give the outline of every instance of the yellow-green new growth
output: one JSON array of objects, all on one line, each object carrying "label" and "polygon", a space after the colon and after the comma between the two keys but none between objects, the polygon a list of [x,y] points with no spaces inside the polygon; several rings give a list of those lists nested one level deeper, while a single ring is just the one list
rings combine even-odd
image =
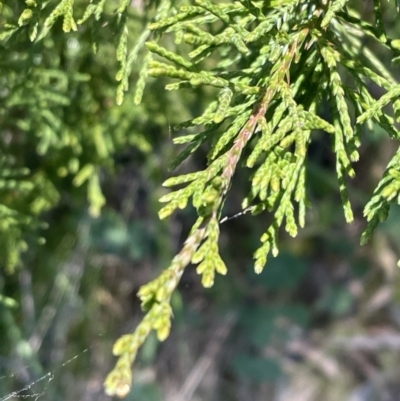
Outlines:
[{"label": "yellow-green new growth", "polygon": [[[203,113],[179,124],[175,129],[184,131],[173,142],[186,146],[171,164],[173,168],[208,143],[207,166],[202,170],[171,178],[164,183],[165,187],[183,186],[161,197],[160,201],[166,203],[159,213],[161,219],[191,203],[199,215],[182,249],[163,273],[139,291],[147,326],[138,326],[140,336],[121,343],[126,355],[105,386],[113,386],[110,394],[126,393],[129,376],[125,370],[128,362],[133,360],[141,339],[154,329],[161,341],[169,334],[172,312],[167,306],[183,272],[190,263],[194,264],[204,287],[212,287],[217,273],[226,274],[227,268],[221,258],[218,245],[222,208],[232,184],[232,178],[239,167],[251,169],[249,192],[243,201],[243,210],[256,214],[267,210],[273,217],[260,239],[261,243],[254,253],[256,273],[261,273],[270,254],[277,257],[280,230],[284,230],[294,237],[306,223],[306,206],[310,205],[307,195],[307,162],[314,131],[323,131],[330,136],[336,161],[336,173],[346,221],[352,222],[353,214],[348,193],[347,177],[353,178],[356,174],[352,164],[358,160],[364,122],[376,121],[394,140],[399,138],[395,123],[400,107],[400,92],[398,84],[376,56],[365,46],[361,49],[361,38],[365,35],[372,36],[387,49],[396,51],[396,39],[388,38],[383,26],[380,5],[374,0],[375,26],[351,11],[347,0],[335,0],[323,2],[306,2],[299,0],[284,0],[226,3],[216,3],[206,0],[195,0],[195,5],[182,6],[149,25],[149,30],[158,35],[146,44],[154,59],[146,58],[146,73],[140,74],[138,87],[143,88],[146,75],[179,80],[166,85],[167,90],[193,89],[199,92],[203,86],[216,95]],[[367,241],[377,224],[388,216],[389,204],[400,198],[398,155],[393,158],[365,211],[369,223],[362,237],[363,242]],[[368,78],[387,92],[378,100],[373,98],[366,83]],[[158,39],[165,33],[175,36],[175,48],[160,46]],[[325,119],[321,115],[321,105],[328,105],[330,117]],[[360,51],[370,61],[367,67],[360,61]],[[394,117],[383,108],[393,103]],[[351,35],[350,25],[359,35]],[[140,101],[142,89],[135,101]]]}]

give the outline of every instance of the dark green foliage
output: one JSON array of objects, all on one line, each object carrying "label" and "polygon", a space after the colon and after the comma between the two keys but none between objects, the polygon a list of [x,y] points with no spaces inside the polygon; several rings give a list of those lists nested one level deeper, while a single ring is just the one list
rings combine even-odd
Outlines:
[{"label": "dark green foliage", "polygon": [[250,379],[256,382],[273,381],[280,377],[282,373],[281,368],[278,362],[271,358],[266,359],[264,358],[257,358],[245,356],[239,356],[234,362],[234,369],[237,374],[241,377]]},{"label": "dark green foliage", "polygon": [[[100,187],[101,167],[112,167],[113,157],[118,150],[128,145],[137,147],[146,154],[151,150],[151,141],[144,136],[140,129],[150,125],[145,121],[138,130],[133,128],[141,109],[132,111],[130,104],[120,108],[115,105],[115,83],[113,75],[116,66],[114,44],[108,40],[119,24],[112,15],[102,16],[95,10],[93,17],[106,26],[95,34],[96,26],[89,21],[86,28],[70,36],[64,35],[56,25],[49,31],[57,16],[64,15],[62,30],[77,30],[72,15],[72,2],[64,1],[53,10],[56,3],[27,2],[28,9],[21,11],[24,23],[18,22],[18,5],[14,2],[3,4],[1,24],[18,24],[1,33],[3,40],[0,45],[1,77],[0,117],[2,133],[0,141],[1,151],[1,180],[0,217],[1,223],[0,234],[3,266],[10,272],[20,263],[20,255],[36,235],[33,230],[40,226],[40,215],[58,204],[62,191],[69,194],[72,207],[87,198],[93,216],[98,215],[105,201]],[[95,36],[100,49],[95,55],[90,45]],[[75,2],[75,12],[82,12],[83,3]],[[31,8],[34,16],[28,22],[26,15]],[[140,30],[141,24],[136,23],[131,29]],[[38,38],[33,32],[39,32]],[[104,5],[104,0],[97,7]]]}]

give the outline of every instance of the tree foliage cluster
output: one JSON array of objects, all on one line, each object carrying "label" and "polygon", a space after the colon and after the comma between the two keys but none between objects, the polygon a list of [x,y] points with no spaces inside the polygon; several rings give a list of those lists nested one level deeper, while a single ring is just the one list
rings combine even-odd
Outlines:
[{"label": "tree foliage cluster", "polygon": [[[197,0],[189,4],[164,0],[144,5],[146,12],[141,12],[127,1],[116,2],[63,0],[59,2],[27,1],[25,7],[3,4],[2,52],[13,56],[3,57],[2,127],[8,135],[2,137],[3,168],[2,225],[0,233],[9,271],[17,265],[20,252],[27,247],[26,232],[43,212],[57,204],[60,190],[78,197],[86,192],[92,214],[97,215],[104,203],[99,180],[102,167],[110,167],[110,155],[128,143],[146,152],[152,151],[148,135],[128,134],[134,116],[140,120],[140,104],[151,76],[166,83],[166,89],[179,99],[180,93],[205,91],[212,99],[200,115],[178,123],[174,130],[180,133],[172,140],[184,148],[171,164],[174,169],[190,156],[206,148],[208,152],[204,169],[173,177],[164,182],[164,187],[179,187],[161,197],[160,219],[191,204],[198,216],[182,248],[159,277],[142,287],[138,293],[145,316],[133,334],[127,334],[116,342],[113,353],[120,358],[105,382],[107,394],[123,397],[130,391],[132,379],[131,366],[139,349],[153,330],[162,342],[169,336],[172,315],[171,298],[187,265],[194,264],[204,287],[212,287],[217,273],[225,276],[228,270],[219,253],[220,225],[224,218],[224,204],[232,189],[234,174],[248,169],[247,193],[242,202],[242,213],[258,214],[268,212],[272,217],[254,251],[255,272],[262,273],[270,252],[275,258],[279,252],[279,235],[283,231],[294,237],[307,222],[307,208],[312,207],[308,195],[307,166],[310,148],[317,134],[331,137],[338,185],[346,221],[353,222],[353,213],[348,193],[348,181],[355,176],[354,164],[359,160],[359,149],[367,134],[379,128],[385,131],[396,147],[399,136],[397,126],[400,110],[400,85],[370,46],[379,44],[380,51],[390,53],[394,66],[400,61],[400,41],[386,31],[382,16],[382,1],[373,0],[371,20],[365,20],[348,0],[287,0],[220,2]],[[386,220],[391,204],[400,201],[400,154],[397,150],[364,210],[367,224],[361,238],[362,244],[368,241],[379,222]],[[92,80],[92,70],[103,69],[102,82]],[[118,64],[114,78],[108,71],[110,59]],[[384,94],[377,99],[371,90],[371,82]],[[132,70],[140,65],[133,86]],[[82,66],[76,68],[77,53]],[[80,35],[87,35],[87,40],[80,42]]]}]

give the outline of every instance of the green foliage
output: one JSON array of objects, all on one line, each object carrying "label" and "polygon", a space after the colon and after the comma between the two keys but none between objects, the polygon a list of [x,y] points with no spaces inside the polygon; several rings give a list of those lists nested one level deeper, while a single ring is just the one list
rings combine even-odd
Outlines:
[{"label": "green foliage", "polygon": [[[178,48],[186,57],[150,42],[147,49],[165,61],[150,61],[149,76],[179,79],[177,84],[167,85],[169,90],[191,87],[208,86],[218,90],[217,99],[202,115],[182,124],[179,128],[206,126],[205,130],[195,130],[194,134],[178,139],[188,145],[174,163],[174,168],[206,141],[211,143],[207,169],[168,180],[164,185],[184,187],[162,197],[160,201],[168,203],[160,210],[160,217],[165,218],[178,209],[185,208],[191,199],[199,218],[185,244],[168,269],[139,293],[148,308],[148,300],[154,300],[156,307],[167,300],[188,263],[199,264],[197,272],[203,275],[202,284],[207,287],[212,286],[215,272],[226,274],[226,268],[218,254],[219,222],[224,202],[241,159],[252,172],[250,192],[243,202],[243,210],[256,214],[268,210],[275,217],[260,239],[262,244],[255,252],[255,271],[261,274],[269,253],[278,256],[278,239],[281,226],[292,236],[297,236],[298,226],[303,227],[306,221],[307,195],[306,163],[313,130],[323,130],[332,136],[333,148],[336,158],[336,171],[346,222],[353,222],[353,213],[348,194],[347,179],[356,176],[352,164],[359,159],[360,134],[364,123],[374,121],[392,137],[398,139],[393,117],[384,109],[391,102],[396,112],[399,102],[399,86],[375,56],[366,49],[363,56],[359,55],[360,41],[349,32],[356,31],[359,37],[372,36],[397,55],[398,51],[386,35],[382,21],[379,3],[375,2],[376,27],[359,19],[355,11],[347,7],[347,1],[322,2],[317,5],[311,2],[293,1],[222,3],[218,4],[197,0],[194,6],[182,6],[176,14],[152,24],[148,27],[158,35],[174,34],[176,43],[187,43],[191,50],[182,44]],[[390,203],[399,196],[398,174],[400,165],[395,155],[365,212],[369,222],[362,238],[363,243],[369,239],[378,221],[386,218]],[[374,100],[368,89],[369,79],[387,91],[379,100]],[[320,117],[324,104],[329,104],[331,122]],[[107,381],[106,387],[111,395],[118,391],[119,383]],[[145,319],[154,312],[151,306]],[[173,271],[174,275],[166,277],[166,273]]]},{"label": "green foliage", "polygon": [[256,382],[273,381],[280,377],[283,373],[280,365],[275,359],[271,358],[267,358],[251,357],[242,355],[236,358],[234,362],[234,369],[237,375],[241,377],[246,378],[252,380]]},{"label": "green foliage", "polygon": [[400,152],[399,149],[389,163],[383,177],[375,190],[371,199],[367,204],[364,210],[364,214],[368,221],[368,225],[362,235],[361,240],[362,244],[366,243],[370,238],[378,223],[386,220],[389,212],[390,205],[395,199],[399,205],[400,203]]},{"label": "green foliage", "polygon": [[295,258],[287,253],[280,253],[278,257],[272,259],[268,265],[268,269],[263,270],[261,273],[257,274],[257,272],[252,274],[251,277],[253,282],[261,284],[268,290],[272,290],[281,291],[285,289],[294,288],[303,280],[307,270],[307,264],[299,258]]},{"label": "green foliage", "polygon": [[[16,266],[21,265],[21,254],[32,244],[37,243],[37,229],[42,228],[40,215],[58,205],[65,193],[69,195],[68,208],[88,201],[91,215],[98,216],[105,202],[101,187],[102,168],[113,168],[113,158],[118,151],[128,146],[136,147],[146,155],[152,148],[151,141],[144,136],[144,132],[152,125],[147,121],[137,122],[137,116],[141,114],[140,108],[132,112],[129,103],[119,108],[115,103],[115,84],[114,77],[117,65],[114,57],[115,47],[108,39],[121,25],[109,10],[113,3],[102,1],[89,4],[90,16],[83,1],[41,2],[27,1],[25,9],[15,2],[4,2],[0,22],[5,29],[0,33],[2,40],[0,44],[1,72],[0,118],[2,131],[0,142],[0,221],[0,238],[3,267],[9,272],[13,272]],[[85,15],[86,27],[75,33],[77,27],[72,12]],[[142,20],[130,24],[132,35],[137,36],[143,25]],[[87,44],[92,42],[96,38],[97,53]],[[59,19],[63,22],[61,28],[56,24]],[[96,23],[105,25],[100,31]],[[63,36],[62,31],[71,32]]]},{"label": "green foliage", "polygon": [[[159,277],[142,287],[138,294],[146,315],[133,334],[126,335],[116,342],[113,353],[120,358],[105,382],[106,393],[123,397],[130,391],[132,376],[131,366],[139,349],[153,330],[161,342],[169,336],[172,313],[170,299],[189,263],[196,264],[204,287],[212,287],[216,273],[223,275],[228,271],[220,255],[218,244],[224,204],[231,188],[234,174],[248,168],[250,188],[242,203],[242,211],[255,215],[267,211],[273,216],[260,239],[260,245],[254,252],[256,274],[262,273],[270,253],[275,257],[279,254],[279,236],[283,230],[294,238],[307,221],[306,209],[311,206],[307,193],[307,164],[314,131],[323,131],[331,137],[336,166],[336,174],[346,222],[353,222],[353,213],[348,192],[348,180],[355,176],[353,165],[358,159],[365,126],[378,125],[396,142],[399,138],[396,126],[400,109],[400,85],[368,46],[370,36],[392,54],[394,63],[399,61],[399,39],[389,37],[383,24],[380,2],[374,1],[374,24],[364,21],[347,0],[326,1],[282,0],[215,3],[205,0],[196,0],[190,5],[160,0],[138,27],[129,2],[93,1],[85,8],[81,1],[63,0],[46,2],[26,1],[26,8],[17,11],[17,6],[5,6],[6,29],[0,37],[5,42],[0,52],[15,51],[15,58],[6,57],[4,80],[7,89],[1,97],[3,113],[14,117],[5,120],[12,131],[23,134],[34,130],[38,138],[30,137],[38,156],[52,154],[47,168],[26,169],[25,156],[15,160],[4,158],[5,172],[1,177],[0,186],[12,195],[2,197],[0,211],[5,222],[0,232],[6,239],[10,268],[16,265],[19,251],[26,247],[21,235],[24,225],[32,227],[33,218],[56,204],[59,185],[52,185],[57,179],[49,173],[54,166],[58,177],[71,176],[72,187],[85,185],[92,215],[98,215],[104,202],[99,179],[100,167],[107,166],[112,153],[127,142],[118,132],[124,131],[124,119],[133,107],[130,101],[123,103],[125,93],[129,90],[133,66],[140,60],[141,67],[137,74],[133,103],[137,105],[141,102],[148,77],[167,80],[167,91],[202,90],[211,93],[214,99],[201,115],[179,124],[175,130],[185,130],[185,135],[176,137],[173,142],[186,146],[171,164],[174,169],[201,147],[209,149],[205,169],[167,179],[163,186],[180,188],[161,197],[162,207],[158,215],[163,219],[191,204],[197,213],[197,218],[181,250]],[[107,55],[114,51],[119,66],[114,76],[118,82],[115,106],[105,107],[96,98],[104,83],[89,81],[90,69],[72,70],[77,50],[71,45],[80,33],[92,35],[93,50],[100,51],[108,35],[113,34],[116,43],[107,47]],[[392,159],[364,211],[368,224],[362,236],[362,244],[368,241],[378,223],[386,219],[391,204],[400,201],[400,150]],[[55,44],[54,39],[59,19],[62,31],[71,35],[70,52],[63,57],[45,52]],[[151,148],[144,136],[129,139],[144,152]],[[371,81],[386,93],[376,100],[369,89]],[[4,155],[19,137],[14,134],[10,145],[5,138],[1,144]],[[85,111],[83,119],[74,121],[74,107],[81,107]],[[104,110],[115,116],[114,124],[102,119]],[[246,360],[251,370],[268,362]],[[31,198],[33,205],[28,211],[18,208],[18,197],[25,208]],[[45,68],[40,60],[52,56]],[[131,32],[137,30],[136,40],[132,43]],[[27,49],[27,38],[34,43]],[[17,113],[23,105],[23,116]],[[82,16],[75,23],[74,15]],[[92,61],[99,61],[90,52]],[[25,45],[24,52],[16,50]],[[391,104],[394,114],[387,110]],[[111,5],[117,9],[110,13]],[[29,181],[23,178],[32,175]]]}]

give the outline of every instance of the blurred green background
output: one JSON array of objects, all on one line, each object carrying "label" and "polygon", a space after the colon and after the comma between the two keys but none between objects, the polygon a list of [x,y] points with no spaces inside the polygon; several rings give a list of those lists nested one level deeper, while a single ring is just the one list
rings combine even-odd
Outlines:
[{"label": "blurred green background", "polygon": [[[0,103],[1,155],[12,155],[11,166],[27,166],[31,171],[29,179],[43,182],[43,190],[10,195],[10,203],[29,204],[46,225],[27,235],[23,263],[14,269],[0,269],[0,401],[21,399],[45,401],[106,400],[101,383],[115,362],[111,345],[120,335],[132,331],[142,315],[136,294],[140,286],[155,277],[178,251],[196,217],[193,210],[181,211],[162,223],[158,218],[158,199],[165,191],[160,184],[169,176],[168,165],[179,149],[172,144],[171,127],[201,112],[214,94],[201,89],[179,93],[163,91],[166,81],[149,79],[141,106],[133,106],[133,90],[128,92],[121,107],[115,104],[117,63],[115,59],[116,22],[113,12],[117,2],[109,1],[101,30],[90,24],[65,36],[58,21],[49,36],[35,44],[29,43],[25,30],[0,46]],[[294,239],[282,234],[280,256],[271,259],[259,277],[252,272],[252,254],[269,220],[268,215],[256,218],[246,215],[222,224],[221,250],[229,270],[227,277],[218,277],[213,288],[205,291],[194,269],[188,268],[173,299],[174,316],[171,337],[161,345],[153,336],[145,343],[134,369],[134,385],[127,401],[250,401],[354,401],[400,401],[400,283],[396,263],[400,253],[400,207],[392,207],[388,221],[379,227],[372,242],[361,248],[358,240],[365,224],[362,211],[396,146],[376,128],[365,133],[350,197],[355,209],[355,223],[346,226],[335,179],[335,163],[328,135],[315,132],[308,165],[309,196],[313,204],[305,229]],[[134,42],[154,12],[153,4],[136,1],[130,7],[130,43]],[[225,207],[227,216],[239,212],[248,177],[238,175]],[[393,4],[385,2],[384,17],[392,37],[400,36],[399,20]],[[1,22],[14,21],[26,6],[4,1]],[[193,171],[205,165],[205,148],[182,165],[178,172]],[[105,199],[84,176],[84,166],[94,166]],[[133,66],[130,83],[134,89],[143,54]],[[373,1],[357,5],[367,20]],[[76,14],[82,15],[86,2],[76,1]],[[93,53],[92,42],[97,41],[98,53]],[[0,237],[4,247],[10,236]],[[97,209],[104,204],[101,214],[96,218]],[[46,240],[44,244],[37,243],[40,236]]]}]

